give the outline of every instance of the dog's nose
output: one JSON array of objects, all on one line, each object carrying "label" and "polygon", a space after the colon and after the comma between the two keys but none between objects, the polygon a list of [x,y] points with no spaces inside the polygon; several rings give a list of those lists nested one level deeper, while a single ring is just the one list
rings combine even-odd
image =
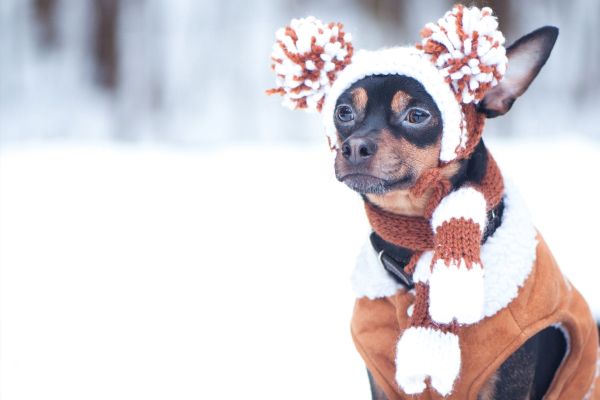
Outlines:
[{"label": "dog's nose", "polygon": [[375,141],[365,137],[356,137],[354,138],[350,137],[344,141],[341,148],[343,157],[347,159],[352,164],[359,164],[371,158],[376,153],[377,147]]}]

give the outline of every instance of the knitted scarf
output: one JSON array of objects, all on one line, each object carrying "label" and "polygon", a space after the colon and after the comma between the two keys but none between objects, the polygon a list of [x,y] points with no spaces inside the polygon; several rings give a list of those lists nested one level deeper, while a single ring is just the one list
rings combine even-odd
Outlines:
[{"label": "knitted scarf", "polygon": [[[425,217],[413,217],[394,214],[383,210],[369,202],[365,202],[365,209],[370,224],[376,233],[387,242],[413,251],[413,255],[405,270],[408,274],[414,274],[418,259],[427,251],[432,255],[429,267],[432,272],[437,264],[448,268],[465,266],[467,270],[477,267],[481,268],[480,253],[481,240],[484,232],[487,219],[487,212],[497,207],[502,199],[504,188],[503,178],[495,161],[489,153],[486,172],[480,184],[476,185],[469,183],[451,192],[451,186],[448,180],[440,179],[437,172],[430,173],[428,177],[420,179],[417,187],[423,185],[423,179],[427,180],[434,192],[426,208]],[[437,321],[429,314],[429,283],[415,279],[415,300],[411,326],[436,328],[444,332],[455,332],[459,321],[455,319],[448,321]]]}]

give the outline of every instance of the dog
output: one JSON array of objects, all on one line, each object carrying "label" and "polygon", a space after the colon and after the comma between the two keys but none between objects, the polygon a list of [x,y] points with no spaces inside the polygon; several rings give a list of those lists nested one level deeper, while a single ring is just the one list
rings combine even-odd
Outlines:
[{"label": "dog", "polygon": [[337,179],[362,196],[372,232],[359,258],[352,282],[357,298],[352,324],[353,339],[366,364],[373,399],[432,398],[506,399],[577,398],[600,399],[598,376],[598,332],[585,301],[560,272],[542,237],[531,225],[513,188],[506,182],[481,137],[485,119],[505,115],[519,96],[523,95],[547,61],[558,36],[558,28],[547,26],[530,32],[505,49],[491,10],[456,6],[437,23],[424,26],[422,43],[414,48],[389,49],[355,55],[341,24],[323,24],[314,19],[296,20],[278,34],[278,42],[273,53],[274,68],[278,75],[278,87],[269,93],[282,94],[290,107],[322,111],[330,144],[335,153],[334,169]]},{"label": "dog", "polygon": [[[412,78],[397,75],[387,76],[378,75],[365,78],[355,83],[340,96],[336,108],[336,125],[343,144],[335,159],[335,173],[338,180],[360,194],[365,200],[393,213],[415,216],[423,215],[425,199],[412,196],[409,190],[423,172],[437,165],[441,132],[440,113],[435,103],[420,84]],[[548,328],[537,333],[507,359],[489,380],[479,399],[542,399],[566,351],[566,340],[558,329]],[[523,57],[528,61],[519,67],[521,76],[510,79],[510,85],[484,99],[478,110],[490,118],[505,114],[519,95],[524,93],[550,55],[557,33],[555,28],[546,27],[525,36],[508,49],[509,59]],[[453,189],[472,181],[478,181],[485,170],[489,152],[482,140],[469,158],[446,166]],[[387,242],[375,234],[373,238],[378,247],[400,264],[407,264],[412,251]],[[388,399],[377,385],[369,371],[373,400]],[[526,56],[534,53],[537,57]]]}]

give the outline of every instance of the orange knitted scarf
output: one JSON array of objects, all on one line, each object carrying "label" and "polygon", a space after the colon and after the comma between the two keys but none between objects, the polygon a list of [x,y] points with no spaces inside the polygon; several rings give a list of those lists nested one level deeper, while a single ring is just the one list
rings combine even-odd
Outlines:
[{"label": "orange knitted scarf", "polygon": [[[366,213],[371,226],[378,235],[386,241],[398,246],[415,251],[414,261],[424,251],[433,249],[433,233],[429,218],[443,197],[451,191],[451,185],[448,180],[440,177],[440,169],[436,168],[427,173],[421,178],[412,190],[417,195],[421,195],[428,188],[433,188],[434,192],[426,208],[425,217],[414,217],[395,214],[385,211],[369,202],[365,202]],[[493,157],[488,152],[488,162],[485,176],[477,187],[485,196],[488,211],[494,209],[501,201],[504,190],[504,182],[500,171]],[[411,272],[411,264],[415,264],[411,261],[406,272]]]}]

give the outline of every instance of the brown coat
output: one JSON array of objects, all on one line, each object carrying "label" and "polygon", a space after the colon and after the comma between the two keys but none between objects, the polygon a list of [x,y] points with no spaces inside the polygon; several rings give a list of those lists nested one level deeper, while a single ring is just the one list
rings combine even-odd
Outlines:
[{"label": "brown coat", "polygon": [[[568,333],[568,353],[550,387],[545,399],[600,399],[600,379],[598,375],[598,332],[588,306],[580,294],[562,274],[545,242],[538,236],[535,265],[516,298],[494,315],[472,325],[461,327],[458,333],[461,345],[462,363],[460,374],[451,393],[446,399],[464,399],[475,400],[483,385],[509,356],[530,338],[544,328],[557,324]],[[351,327],[353,338],[356,346],[379,387],[383,389],[389,399],[439,399],[444,398],[429,387],[419,395],[406,396],[395,382],[395,349],[400,335],[408,327],[409,317],[406,312],[414,299],[413,294],[401,289],[391,296],[377,299],[362,297],[356,301]]]}]

